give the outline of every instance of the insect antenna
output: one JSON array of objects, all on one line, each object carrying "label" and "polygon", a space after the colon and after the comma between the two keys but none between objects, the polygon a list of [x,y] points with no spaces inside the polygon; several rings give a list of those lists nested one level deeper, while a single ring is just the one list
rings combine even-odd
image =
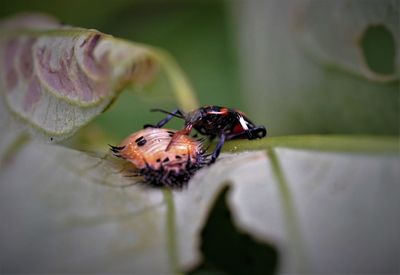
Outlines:
[{"label": "insect antenna", "polygon": [[166,110],[155,108],[157,109],[152,109],[149,111],[154,112],[161,112],[175,117],[183,119],[185,118],[183,114],[176,113],[172,113]]}]

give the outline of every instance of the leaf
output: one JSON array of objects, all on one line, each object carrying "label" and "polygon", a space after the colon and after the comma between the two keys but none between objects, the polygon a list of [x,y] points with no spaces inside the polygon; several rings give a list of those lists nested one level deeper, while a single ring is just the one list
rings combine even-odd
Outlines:
[{"label": "leaf", "polygon": [[[108,160],[61,147],[31,143],[19,153],[1,174],[1,191],[6,191],[1,196],[1,217],[8,220],[1,226],[1,262],[2,270],[27,270],[41,272],[54,272],[58,270],[77,272],[130,270],[134,267],[138,271],[145,270],[159,273],[163,270],[167,270],[169,265],[167,256],[164,250],[166,239],[164,232],[165,210],[162,193],[157,190],[144,190],[137,186],[129,188],[115,188],[135,182],[132,178],[128,178],[119,173],[122,167],[117,167]],[[16,264],[23,259],[27,265]],[[19,226],[19,230],[13,230],[14,226]],[[22,199],[27,194],[29,199]],[[38,161],[37,156],[43,157]]]},{"label": "leaf", "polygon": [[[382,153],[359,150],[357,154],[330,150],[326,152],[271,147],[261,151],[224,154],[215,165],[200,170],[191,181],[187,189],[179,191],[153,189],[134,184],[138,179],[125,177],[126,166],[111,157],[84,153],[57,146],[29,143],[8,160],[0,171],[0,215],[2,222],[0,229],[0,263],[3,272],[91,272],[168,273],[192,270],[207,262],[223,273],[229,269],[205,250],[203,244],[214,245],[205,239],[204,229],[217,209],[212,208],[223,192],[236,234],[254,243],[277,250],[280,264],[279,273],[380,273],[397,271],[400,223],[398,219],[399,170],[400,158],[384,149]],[[235,239],[230,231],[218,235],[216,246],[226,245]],[[376,147],[389,148],[392,141],[381,141],[378,137]],[[319,143],[320,149],[325,146],[323,139]],[[318,142],[318,137],[312,137],[313,142]]]},{"label": "leaf", "polygon": [[118,39],[98,31],[66,26],[47,16],[34,14],[26,14],[11,18],[0,23],[1,36],[0,41],[0,90],[4,107],[11,115],[11,122],[4,122],[12,125],[16,124],[29,125],[35,134],[51,141],[64,139],[73,134],[76,130],[106,109],[122,89],[128,85],[142,85],[152,78],[160,62],[166,68],[176,92],[180,97],[185,99],[181,100],[183,107],[190,108],[194,107],[196,101],[181,71],[168,54],[160,50],[143,45]]},{"label": "leaf", "polygon": [[[355,2],[345,1],[327,3],[315,2],[306,6],[303,13],[298,15],[300,24],[298,25],[300,39],[308,53],[316,57],[317,60],[326,64],[340,67],[347,71],[374,81],[378,81],[387,82],[399,79],[400,65],[400,59],[395,59],[395,54],[388,56],[387,62],[391,63],[388,70],[384,71],[376,71],[375,68],[368,63],[368,54],[363,47],[364,40],[368,34],[368,31],[371,27],[382,26],[382,31],[389,35],[388,46],[383,36],[372,38],[380,41],[382,47],[373,49],[378,52],[370,54],[380,55],[382,59],[386,59],[382,52],[391,52],[396,51],[395,47],[400,43],[400,37],[398,34],[398,2],[390,0],[381,5],[370,1],[359,1]],[[329,13],[334,16],[327,18],[323,15]],[[317,24],[323,20],[325,24]]]},{"label": "leaf", "polygon": [[236,21],[239,41],[241,78],[246,96],[244,97],[248,112],[254,112],[251,116],[258,123],[267,125],[272,135],[316,134],[399,135],[400,111],[398,102],[399,92],[400,61],[399,52],[400,34],[398,30],[398,1],[353,1],[345,0],[339,1],[301,0],[299,1],[234,1],[233,17]]}]

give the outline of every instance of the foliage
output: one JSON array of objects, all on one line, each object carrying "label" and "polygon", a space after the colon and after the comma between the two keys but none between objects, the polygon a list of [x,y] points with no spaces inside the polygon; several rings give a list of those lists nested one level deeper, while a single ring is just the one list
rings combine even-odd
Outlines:
[{"label": "foliage", "polygon": [[[198,104],[194,92],[173,57],[162,49],[116,38],[98,31],[66,26],[47,16],[30,14],[12,18],[2,23],[0,47],[1,54],[0,151],[0,216],[3,222],[0,228],[0,265],[3,272],[126,272],[244,274],[251,270],[253,274],[300,272],[315,273],[334,272],[341,273],[394,272],[397,267],[398,235],[400,224],[397,218],[399,186],[398,136],[373,136],[369,133],[397,133],[393,127],[384,131],[373,122],[371,131],[358,136],[332,135],[277,136],[257,141],[232,141],[224,147],[227,152],[212,166],[201,169],[184,190],[152,189],[138,183],[138,179],[125,177],[126,164],[96,149],[110,142],[110,132],[104,131],[100,113],[113,113],[107,108],[119,97],[128,106],[140,108],[140,103],[120,92],[133,86],[141,87],[152,79],[169,84],[177,104],[184,109],[194,108]],[[359,71],[365,64],[355,66],[354,60],[335,56],[334,45],[325,45],[325,32],[314,28],[318,7],[310,6],[307,11],[310,15],[300,36],[300,42],[316,59],[341,64],[343,72],[352,83],[355,72],[370,80],[358,80],[368,89],[382,89],[382,94],[372,98],[384,98],[383,107],[392,99],[392,89],[398,81],[396,61],[390,66],[379,64],[372,56],[367,63],[391,76],[382,77],[375,72]],[[398,106],[386,112],[376,113],[378,121],[398,114]],[[363,119],[354,118],[346,127],[354,127],[358,122],[364,130],[368,126]],[[44,143],[66,140],[77,131],[77,135],[63,143],[73,148]],[[365,51],[371,52],[369,36],[363,40]],[[254,104],[256,116],[261,114],[259,103]],[[150,92],[141,96],[154,102]],[[373,81],[383,82],[389,86],[378,86]],[[304,111],[315,114],[315,106]],[[78,151],[83,147],[97,152]],[[386,45],[391,47],[390,33]],[[84,139],[91,145],[81,146]],[[146,123],[137,117],[135,123]],[[83,127],[95,118],[96,122]],[[334,104],[343,104],[342,98]]]}]

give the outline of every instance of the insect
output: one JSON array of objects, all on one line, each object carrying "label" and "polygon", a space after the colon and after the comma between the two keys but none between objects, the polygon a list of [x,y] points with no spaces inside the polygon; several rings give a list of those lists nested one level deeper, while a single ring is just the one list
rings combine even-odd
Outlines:
[{"label": "insect", "polygon": [[174,117],[180,118],[185,120],[185,125],[183,129],[174,134],[167,148],[167,152],[181,136],[189,134],[193,128],[203,135],[209,136],[210,140],[211,140],[218,136],[219,140],[212,154],[209,164],[214,163],[220,153],[225,141],[235,139],[247,139],[251,140],[265,137],[267,133],[265,126],[258,126],[251,122],[242,111],[225,107],[211,105],[199,108],[185,114],[184,112],[178,109],[172,112],[170,112],[160,109],[153,109],[150,111],[159,111],[167,114],[168,116],[155,125],[146,125],[143,127],[152,127],[161,128]]},{"label": "insect", "polygon": [[192,138],[190,136],[180,135],[170,147],[167,152],[166,149],[177,130],[164,129],[162,128],[145,128],[127,137],[120,145],[116,146],[110,145],[110,149],[115,155],[132,163],[137,169],[134,176],[142,176],[145,182],[153,186],[158,186],[181,187],[185,185],[198,169],[205,165],[207,157],[203,151],[203,141]]}]

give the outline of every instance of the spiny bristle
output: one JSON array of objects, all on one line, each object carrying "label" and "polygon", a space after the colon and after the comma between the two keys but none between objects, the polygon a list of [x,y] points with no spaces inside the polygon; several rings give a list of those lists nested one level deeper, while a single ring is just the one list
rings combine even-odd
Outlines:
[{"label": "spiny bristle", "polygon": [[111,151],[115,153],[118,153],[126,147],[124,146],[115,146],[108,144],[110,148]]},{"label": "spiny bristle", "polygon": [[184,169],[181,169],[177,172],[173,170],[168,169],[168,165],[164,166],[159,166],[161,167],[157,169],[153,169],[151,166],[147,166],[139,171],[144,178],[145,183],[153,187],[159,187],[166,186],[171,188],[175,188],[179,189],[185,187],[193,175],[201,168],[205,166],[209,162],[205,162],[199,158],[199,160],[194,163],[190,161],[187,162]]},{"label": "spiny bristle", "polygon": [[[130,171],[131,172],[125,176],[127,177],[143,177],[143,181],[141,183],[148,186],[157,188],[166,186],[175,189],[180,189],[185,187],[189,181],[198,170],[206,166],[209,162],[209,158],[210,154],[199,153],[196,157],[196,159],[192,159],[189,155],[183,162],[181,168],[177,170],[169,168],[169,162],[163,163],[156,170],[153,166],[146,162],[142,169]],[[121,149],[122,151],[123,147],[110,146],[113,152]]]},{"label": "spiny bristle", "polygon": [[110,149],[113,153],[114,156],[121,158],[123,158],[120,154],[119,156],[120,151],[124,149],[126,147],[124,146],[115,146],[108,144],[110,148]]}]

